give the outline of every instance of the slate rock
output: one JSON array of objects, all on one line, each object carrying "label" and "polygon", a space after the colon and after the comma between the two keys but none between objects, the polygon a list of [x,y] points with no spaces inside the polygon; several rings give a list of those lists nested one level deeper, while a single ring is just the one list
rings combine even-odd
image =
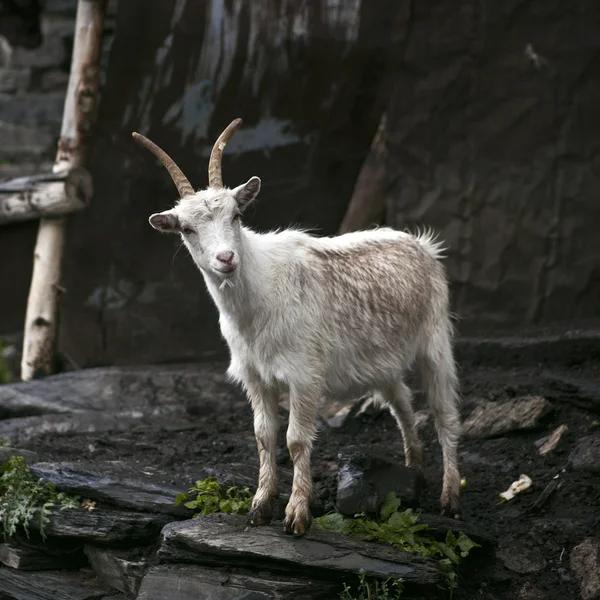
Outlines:
[{"label": "slate rock", "polygon": [[569,457],[568,462],[571,468],[578,471],[586,471],[598,474],[600,473],[600,434],[599,433],[581,438],[577,443],[575,448],[571,453]]},{"label": "slate rock", "polygon": [[54,571],[32,572],[24,572],[0,567],[0,598],[10,600],[88,600],[110,598],[117,593],[104,583],[99,581],[90,569],[84,569],[76,572]]},{"label": "slate rock", "polygon": [[505,402],[483,402],[476,407],[463,423],[463,435],[467,438],[484,438],[497,436],[514,431],[534,429],[540,425],[544,417],[552,411],[552,403],[539,396],[524,396]]},{"label": "slate rock", "polygon": [[497,556],[507,569],[516,573],[523,574],[535,573],[546,568],[547,562],[541,552],[536,548],[521,544],[516,543],[497,552]]},{"label": "slate rock", "polygon": [[6,566],[15,569],[36,571],[62,569],[77,569],[85,565],[86,561],[81,544],[71,540],[55,540],[49,539],[45,541],[33,539],[34,535],[29,540],[23,535],[16,535],[13,539],[0,545],[0,562]]},{"label": "slate rock", "polygon": [[582,600],[596,600],[600,599],[600,540],[593,538],[587,538],[572,550],[570,556],[570,566],[579,584],[581,597]]},{"label": "slate rock", "polygon": [[117,550],[108,548],[86,545],[84,550],[91,567],[100,580],[104,581],[112,587],[130,596],[136,597],[143,578],[150,566],[150,549],[146,548],[127,550]]},{"label": "slate rock", "polygon": [[157,407],[115,411],[98,411],[92,410],[61,414],[53,414],[0,420],[0,436],[8,437],[18,442],[30,440],[35,437],[50,433],[55,434],[77,434],[128,431],[144,422],[160,420],[162,429],[173,431],[189,429],[195,426],[190,420],[186,406],[167,405]]},{"label": "slate rock", "polygon": [[416,471],[386,457],[372,453],[368,453],[358,450],[350,449],[339,453],[340,467],[338,473],[338,481],[336,507],[339,512],[349,516],[362,512],[372,514],[378,512],[388,492],[395,492],[401,501],[403,506],[416,506],[420,489],[421,475]]},{"label": "slate rock", "polygon": [[235,387],[227,383],[224,365],[204,363],[200,365],[189,365],[118,367],[86,369],[58,374],[43,379],[0,386],[0,419],[87,410],[100,411],[120,411],[170,405],[200,407],[205,411],[210,408],[215,411],[219,406],[233,402],[242,402],[243,399]]},{"label": "slate rock", "polygon": [[45,481],[50,481],[60,490],[131,509],[176,515],[188,515],[189,511],[182,506],[174,506],[177,494],[183,490],[163,482],[169,479],[169,474],[158,471],[153,472],[134,468],[120,461],[106,461],[90,463],[71,463],[67,462],[51,463],[37,463],[29,467],[32,473]]},{"label": "slate rock", "polygon": [[547,596],[541,591],[529,582],[522,587],[517,596],[517,600],[546,600]]},{"label": "slate rock", "polygon": [[251,574],[238,571],[234,572],[189,565],[161,565],[151,569],[143,580],[137,600],[199,600],[199,590],[202,590],[202,600],[270,600],[274,598],[282,600],[329,600],[337,597],[341,586],[337,584],[297,577],[296,575],[284,574],[276,576],[263,573]]},{"label": "slate rock", "polygon": [[364,569],[367,577],[378,579],[400,578],[405,581],[408,589],[412,586],[420,591],[435,587],[443,578],[438,563],[432,560],[395,550],[390,547],[357,540],[344,535],[312,528],[307,535],[301,538],[293,538],[283,533],[281,523],[247,529],[245,517],[218,514],[166,525],[161,534],[161,543],[158,553],[160,561],[166,563],[193,563],[250,567],[273,571],[292,571],[296,577],[308,576],[317,579],[339,582],[357,573],[360,568]]},{"label": "slate rock", "polygon": [[[102,507],[97,507],[90,511],[85,509],[51,509],[48,522],[45,528],[46,535],[61,538],[74,538],[82,541],[106,544],[113,544],[123,542],[130,544],[150,541],[158,536],[163,526],[174,519],[164,514],[141,513],[132,511],[125,511]],[[33,528],[37,528],[38,524],[35,520],[31,523]]]},{"label": "slate rock", "polygon": [[419,519],[419,523],[427,525],[427,534],[432,537],[441,541],[445,540],[448,531],[452,531],[456,538],[462,533],[466,535],[481,546],[481,550],[487,551],[492,550],[496,547],[497,541],[495,537],[488,529],[484,529],[469,522],[439,515],[428,513],[421,513]]},{"label": "slate rock", "polygon": [[0,447],[0,465],[6,463],[11,458],[15,456],[22,456],[26,464],[31,464],[37,462],[39,459],[38,454],[34,452],[22,449],[9,447]]}]

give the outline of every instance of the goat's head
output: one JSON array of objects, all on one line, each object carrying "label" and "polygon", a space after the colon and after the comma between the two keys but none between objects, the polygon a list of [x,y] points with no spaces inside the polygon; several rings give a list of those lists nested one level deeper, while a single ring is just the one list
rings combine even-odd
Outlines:
[{"label": "goat's head", "polygon": [[175,163],[164,151],[142,135],[133,132],[133,138],[154,154],[165,166],[172,178],[180,194],[180,199],[173,209],[151,215],[148,220],[154,228],[162,232],[179,234],[199,268],[220,278],[232,277],[238,266],[241,258],[241,230],[240,217],[245,208],[254,200],[260,190],[261,182],[258,177],[253,177],[244,184],[232,189],[224,187],[222,179],[222,155],[227,143],[242,123],[241,119],[235,119],[223,132],[216,141],[211,153],[208,170],[209,185],[207,189],[195,192],[189,181]]}]

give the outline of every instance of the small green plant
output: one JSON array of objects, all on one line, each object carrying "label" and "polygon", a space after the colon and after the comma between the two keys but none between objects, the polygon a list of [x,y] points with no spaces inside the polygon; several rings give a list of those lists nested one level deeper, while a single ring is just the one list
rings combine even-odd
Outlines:
[{"label": "small green plant", "polygon": [[454,566],[459,564],[462,558],[466,558],[472,549],[480,546],[462,532],[457,537],[449,530],[444,541],[438,541],[424,534],[428,526],[419,522],[419,516],[410,509],[400,511],[401,503],[395,493],[389,493],[380,510],[379,519],[369,519],[364,513],[358,514],[351,519],[338,513],[330,513],[315,520],[315,524],[322,529],[344,533],[366,541],[373,541],[391,546],[404,551],[416,553],[438,560],[447,577],[450,589],[456,588],[457,578]]},{"label": "small green plant", "polygon": [[11,445],[9,438],[5,437],[0,437],[0,447],[10,447]]},{"label": "small green plant", "polygon": [[345,589],[339,595],[340,600],[401,600],[403,588],[401,580],[390,578],[384,581],[377,581],[370,583],[366,580],[365,571],[361,569],[359,572],[359,583],[356,596],[352,595],[352,590],[347,584],[343,584]]},{"label": "small green plant", "polygon": [[245,515],[249,512],[252,504],[253,496],[252,492],[247,487],[239,488],[235,486],[230,487],[224,490],[220,484],[211,476],[201,481],[197,481],[194,487],[190,488],[187,493],[179,494],[177,496],[175,504],[177,506],[183,503],[185,507],[197,511],[195,516],[201,514],[205,515],[220,512],[231,514]]},{"label": "small green plant", "polygon": [[31,474],[23,458],[19,456],[13,456],[4,465],[0,466],[0,520],[5,540],[13,536],[21,526],[28,537],[30,524],[37,518],[40,533],[43,539],[46,539],[45,529],[49,520],[50,508],[57,506],[62,510],[69,508],[78,508],[78,499],[62,492],[58,492],[53,484],[49,482],[42,484],[40,480]]}]

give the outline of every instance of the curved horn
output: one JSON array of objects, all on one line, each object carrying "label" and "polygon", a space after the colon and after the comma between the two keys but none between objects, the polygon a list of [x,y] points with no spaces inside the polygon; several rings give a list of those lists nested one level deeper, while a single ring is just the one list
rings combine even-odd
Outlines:
[{"label": "curved horn", "polygon": [[194,195],[195,192],[192,186],[181,170],[167,153],[146,137],[136,132],[132,132],[132,136],[137,142],[155,155],[162,163],[168,171],[173,181],[177,188],[181,198],[188,195]]},{"label": "curved horn", "polygon": [[208,182],[210,187],[223,188],[222,169],[222,158],[223,152],[228,142],[237,130],[242,125],[242,119],[238,118],[229,124],[225,130],[221,134],[215,143],[211,152],[208,168]]}]

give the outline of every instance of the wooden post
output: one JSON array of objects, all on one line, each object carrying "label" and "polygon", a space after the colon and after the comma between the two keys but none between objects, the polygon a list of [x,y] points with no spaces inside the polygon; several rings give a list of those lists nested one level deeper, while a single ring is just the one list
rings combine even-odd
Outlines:
[{"label": "wooden post", "polygon": [[[86,156],[88,136],[95,113],[99,84],[99,59],[107,0],[78,0],[70,76],[64,108],[60,140],[53,172],[60,173],[82,166]],[[67,221],[67,217],[41,219],[34,254],[34,264],[25,322],[21,377],[24,381],[46,376],[53,373],[57,330],[58,298],[61,290],[60,281],[62,259]]]},{"label": "wooden post", "polygon": [[379,224],[383,216],[385,209],[386,158],[387,150],[385,138],[386,130],[386,116],[384,112],[370,150],[362,166],[350,201],[346,212],[339,229],[338,233],[341,234],[366,228],[374,224]]}]

